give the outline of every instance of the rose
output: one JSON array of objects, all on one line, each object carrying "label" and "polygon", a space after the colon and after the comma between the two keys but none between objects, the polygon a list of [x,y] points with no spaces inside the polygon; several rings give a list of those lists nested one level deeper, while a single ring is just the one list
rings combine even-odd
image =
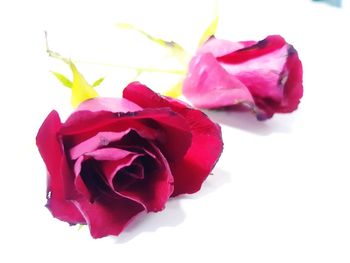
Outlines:
[{"label": "rose", "polygon": [[303,94],[302,77],[302,66],[296,50],[280,36],[274,35],[257,42],[253,41],[233,42],[211,38],[200,48],[190,63],[188,73],[183,85],[183,94],[197,107],[209,109],[236,109],[247,108],[254,112],[259,120],[263,120],[272,117],[274,113],[286,113],[294,111],[297,107]]},{"label": "rose", "polygon": [[96,98],[85,101],[69,117],[65,123],[61,123],[58,113],[52,110],[42,125],[37,136],[37,145],[48,171],[47,206],[54,217],[72,224],[88,224],[92,237],[97,238],[109,235],[118,235],[132,218],[142,211],[155,212],[162,210],[170,197],[185,193],[193,193],[199,190],[203,182],[212,170],[222,151],[222,141],[220,127],[209,120],[205,114],[198,110],[192,108],[179,101],[160,96],[141,84],[134,82],[124,89],[122,99],[110,98]]}]

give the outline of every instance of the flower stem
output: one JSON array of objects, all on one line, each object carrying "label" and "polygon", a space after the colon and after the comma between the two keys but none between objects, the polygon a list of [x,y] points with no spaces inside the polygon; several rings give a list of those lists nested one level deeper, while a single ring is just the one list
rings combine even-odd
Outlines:
[{"label": "flower stem", "polygon": [[[73,59],[76,63],[80,63],[96,65],[104,66],[109,67],[113,67],[123,69],[134,70],[137,72],[154,72],[171,74],[184,75],[186,74],[186,70],[174,69],[162,69],[158,68],[140,67],[124,65],[115,64],[111,63],[107,63],[92,61]],[[50,57],[61,60],[66,63],[69,64],[70,60],[56,52],[53,51],[49,49],[47,33],[45,30],[46,50],[46,51],[49,56]]]},{"label": "flower stem", "polygon": [[45,33],[45,39],[46,47],[46,51],[49,56],[50,57],[55,58],[61,60],[67,64],[69,64],[69,59],[68,59],[64,57],[58,53],[51,50],[50,49],[48,43],[48,38],[47,31],[43,32]]},{"label": "flower stem", "polygon": [[99,65],[109,67],[113,67],[117,68],[124,69],[134,70],[138,72],[154,72],[172,74],[183,75],[187,74],[185,70],[175,69],[162,69],[158,68],[140,67],[124,65],[109,63],[105,63],[92,61],[80,60],[74,60],[75,62],[80,63],[91,64],[95,65]]}]

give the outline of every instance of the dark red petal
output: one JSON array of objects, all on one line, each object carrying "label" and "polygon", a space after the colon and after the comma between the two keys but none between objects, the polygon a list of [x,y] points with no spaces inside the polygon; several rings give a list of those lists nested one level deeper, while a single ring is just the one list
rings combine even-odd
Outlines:
[{"label": "dark red petal", "polygon": [[124,198],[116,195],[115,196],[107,195],[102,193],[99,199],[92,203],[87,199],[83,198],[75,200],[74,202],[84,216],[89,227],[91,235],[95,238],[99,238],[104,237],[110,235],[119,235],[128,223],[133,217],[139,213],[144,210],[143,206],[129,199]]},{"label": "dark red petal", "polygon": [[104,181],[100,174],[98,172],[92,160],[85,157],[86,156],[82,156],[78,158],[75,164],[75,170],[76,176],[74,182],[76,188],[80,195],[85,198],[91,202],[93,202],[101,196],[102,192],[108,190]]},{"label": "dark red petal", "polygon": [[115,190],[120,194],[141,204],[149,211],[157,212],[164,209],[165,205],[173,191],[173,177],[171,172],[167,161],[159,150],[156,146],[149,144],[150,149],[146,150],[151,152],[156,156],[156,160],[145,159],[145,157],[140,157],[146,160],[142,163],[144,170],[145,174],[143,180],[139,180],[124,189],[119,187],[118,180],[118,173],[115,177],[114,184],[115,182]]},{"label": "dark red petal", "polygon": [[[182,157],[186,152],[191,142],[191,133],[188,125],[182,116],[176,113],[169,108],[158,108],[156,109],[145,109],[141,111],[125,113],[116,113],[105,111],[96,112],[86,111],[79,111],[72,114],[62,126],[60,133],[65,136],[63,141],[74,141],[69,143],[73,146],[93,136],[98,132],[105,131],[112,131],[117,132],[132,129],[136,131],[141,137],[156,138],[156,142],[161,150],[169,149],[171,150],[163,151],[167,153],[166,159],[176,160]],[[177,143],[181,140],[181,144]],[[166,139],[171,137],[171,140]]]},{"label": "dark red petal", "polygon": [[113,161],[106,161],[100,162],[100,164],[101,170],[105,177],[108,183],[112,190],[114,187],[113,180],[115,177],[118,171],[119,171],[125,167],[132,165],[136,158],[137,158],[144,155],[141,154],[129,154],[124,158],[119,160]]},{"label": "dark red petal", "polygon": [[113,180],[115,173],[111,174],[108,170],[108,173],[104,173],[106,163],[123,162],[127,161],[129,157],[135,158],[141,155],[120,149],[112,148],[104,148],[102,149],[98,149],[94,151],[86,153],[78,158],[75,163],[74,166],[75,179],[74,183],[77,190],[81,194],[91,201],[93,201],[99,196],[101,191],[111,192],[113,188]]},{"label": "dark red petal", "polygon": [[241,63],[248,60],[265,55],[283,47],[286,43],[282,37],[278,35],[271,35],[253,45],[237,50],[216,58],[220,62],[233,64],[236,63]]},{"label": "dark red petal", "polygon": [[[169,162],[170,167],[174,178],[174,189],[173,196],[184,193],[193,193],[199,190],[203,182],[209,174],[215,165],[221,154],[223,149],[223,145],[220,126],[214,123],[201,111],[194,109],[182,102],[177,100],[161,96],[155,93],[147,87],[137,82],[135,82],[128,85],[123,92],[123,97],[134,102],[144,108],[170,107],[174,111],[182,115],[190,127],[192,135],[192,142],[190,147],[183,159],[177,162]],[[179,141],[176,145],[180,145]]]},{"label": "dark red petal", "polygon": [[62,146],[58,138],[58,131],[61,126],[60,118],[56,111],[52,111],[47,117],[39,130],[36,138],[36,142],[40,153],[46,165],[48,172],[48,189],[47,187],[48,197],[47,206],[53,215],[54,217],[72,224],[81,223],[85,223],[85,220],[79,211],[71,201],[66,200],[65,195],[67,179],[66,181],[65,178],[71,176],[71,172],[68,166],[63,150]]}]

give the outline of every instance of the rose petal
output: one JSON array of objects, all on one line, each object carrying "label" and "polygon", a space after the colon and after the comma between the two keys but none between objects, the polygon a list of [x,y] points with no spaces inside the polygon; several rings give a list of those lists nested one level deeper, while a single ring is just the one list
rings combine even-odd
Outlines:
[{"label": "rose petal", "polygon": [[284,96],[278,110],[280,112],[291,112],[295,110],[298,106],[303,95],[303,88],[302,79],[303,71],[302,64],[300,60],[296,51],[293,46],[289,45],[287,63],[286,61],[285,67],[282,73],[282,76],[285,76]]},{"label": "rose petal", "polygon": [[[252,59],[268,54],[283,47],[286,43],[282,37],[278,35],[271,35],[264,39],[242,49],[236,50],[232,52],[216,58],[220,62],[232,64],[235,63],[241,63],[246,61]],[[255,42],[250,42],[253,43]]]},{"label": "rose petal", "polygon": [[98,169],[97,164],[93,159],[87,158],[85,156],[81,156],[77,161],[80,167],[78,171],[76,164],[75,168],[79,173],[77,173],[74,183],[76,188],[79,193],[92,203],[99,199],[102,194],[112,193],[111,189],[109,188],[107,183],[100,170]]},{"label": "rose petal", "polygon": [[204,54],[206,53],[210,53],[215,57],[220,57],[246,47],[256,44],[256,42],[255,41],[235,42],[219,39],[212,37],[199,48],[196,55]]},{"label": "rose petal", "polygon": [[[186,152],[191,142],[191,133],[188,125],[182,116],[167,108],[160,108],[156,109],[145,109],[141,111],[126,113],[115,113],[104,111],[97,112],[85,111],[74,112],[62,126],[60,132],[64,137],[67,149],[71,145],[77,144],[95,135],[97,131],[108,131],[112,130],[116,132],[123,131],[127,129],[133,129],[142,137],[152,136],[157,138],[157,143],[163,152],[167,153],[166,159],[176,160],[182,157]],[[178,140],[183,143],[178,144]],[[170,137],[171,140],[165,139]]]},{"label": "rose petal", "polygon": [[[101,167],[102,171],[108,182],[110,187],[115,190],[115,184],[114,180],[117,175],[117,173],[123,169],[124,168],[129,167],[135,165],[135,160],[139,157],[144,155],[140,154],[136,154],[134,155],[129,155],[123,159],[116,161],[106,161],[102,163],[101,162]],[[128,174],[132,176],[130,176],[138,179],[142,179],[144,176],[142,171],[142,175]],[[142,167],[141,170],[143,169]]]},{"label": "rose petal", "polygon": [[134,162],[136,158],[137,158],[144,155],[142,154],[130,154],[128,155],[122,159],[114,161],[104,161],[100,163],[100,166],[103,173],[111,188],[114,188],[113,181],[114,178],[117,172],[123,168],[129,166]]},{"label": "rose petal", "polygon": [[113,148],[104,148],[102,149],[98,149],[92,152],[90,152],[86,153],[78,158],[74,165],[74,172],[76,176],[80,173],[82,162],[88,159],[94,159],[100,161],[118,161],[123,159],[130,155],[135,155],[135,153],[121,149]]},{"label": "rose petal", "polygon": [[81,223],[85,223],[85,220],[79,211],[72,202],[65,199],[65,190],[67,191],[70,187],[65,186],[67,182],[64,177],[71,175],[66,159],[64,155],[62,146],[59,141],[57,135],[61,125],[60,119],[58,114],[56,111],[52,111],[47,117],[39,130],[36,138],[36,142],[42,157],[46,165],[48,172],[48,186],[47,190],[48,196],[47,206],[54,217],[72,224]]},{"label": "rose petal", "polygon": [[87,153],[79,157],[76,161],[74,165],[75,181],[74,181],[76,189],[83,195],[93,203],[99,196],[101,191],[106,192],[111,192],[113,188],[113,179],[115,175],[116,171],[112,175],[110,170],[105,173],[106,165],[109,169],[108,163],[112,162],[121,163],[128,163],[128,159],[130,158],[134,159],[142,155],[120,149],[112,148],[104,148],[91,152]]},{"label": "rose petal", "polygon": [[[167,161],[159,149],[154,145],[148,145],[152,148],[148,150],[156,155],[156,160],[153,166],[151,161],[146,159],[142,164],[146,170],[144,180],[138,180],[134,183],[125,188],[120,186],[118,182],[120,178],[116,175],[114,180],[115,190],[120,194],[137,202],[141,204],[145,207],[147,211],[151,211],[156,212],[164,209],[166,203],[173,192],[173,184],[174,180]],[[141,157],[140,159],[146,157]],[[148,165],[150,167],[147,169]]]},{"label": "rose petal", "polygon": [[[184,193],[193,193],[199,190],[203,182],[209,174],[215,165],[221,154],[223,149],[223,145],[220,126],[214,123],[202,112],[192,108],[180,101],[158,95],[144,85],[135,82],[128,85],[123,92],[123,97],[134,102],[144,108],[163,107],[169,107],[174,111],[182,115],[185,119],[191,130],[192,136],[192,142],[190,147],[183,159],[177,162],[168,162],[174,178],[174,191],[172,196]],[[180,146],[179,141],[176,145]]]},{"label": "rose petal", "polygon": [[91,152],[99,148],[104,147],[111,143],[112,142],[117,141],[124,137],[124,136],[130,132],[130,129],[120,132],[100,132],[98,133],[94,136],[84,141],[70,149],[69,154],[71,159],[76,159],[80,156],[88,152]]},{"label": "rose petal", "polygon": [[288,53],[288,46],[286,45],[265,55],[256,57],[241,63],[235,64],[222,64],[222,65],[230,75],[240,80],[246,86],[253,97],[269,98],[271,100],[278,102],[282,100],[283,94],[283,87],[280,82],[281,74],[285,64]]},{"label": "rose petal", "polygon": [[230,75],[215,59],[212,54],[207,53],[202,55],[194,57],[190,63],[189,72],[183,84],[183,93],[196,107],[207,108],[218,108],[232,105],[244,102],[253,102],[253,99],[247,87],[239,80],[233,76]]},{"label": "rose petal", "polygon": [[[195,106],[199,107],[215,109],[249,109],[254,112],[259,120],[263,120],[272,117],[275,112],[293,112],[297,107],[303,94],[302,77],[302,67],[296,51],[280,35],[272,35],[258,42],[251,41],[241,42],[231,42],[219,40],[212,38],[200,48],[197,55],[192,59],[186,79],[185,79],[183,88],[184,94]],[[239,94],[230,94],[232,84],[230,84],[230,77],[246,89],[250,96],[250,100],[244,99],[245,95]],[[201,56],[210,54],[213,56],[210,60],[201,58]],[[244,48],[238,48],[241,44]],[[221,67],[226,70],[222,71]]]},{"label": "rose petal", "polygon": [[97,98],[87,100],[81,103],[79,106],[76,110],[77,111],[82,111],[86,110],[96,112],[101,111],[122,112],[127,113],[125,112],[130,112],[142,110],[139,106],[132,102],[124,99],[119,98],[115,98],[95,97]]},{"label": "rose petal", "polygon": [[144,210],[143,206],[129,199],[121,197],[116,194],[113,196],[102,193],[99,199],[92,203],[88,200],[84,198],[80,198],[74,202],[84,216],[89,227],[91,235],[95,238],[99,238],[104,237],[110,235],[119,235],[131,219],[139,213]]},{"label": "rose petal", "polygon": [[[284,41],[285,45],[268,53],[246,61],[242,63],[234,64],[222,64],[225,69],[233,76],[234,76],[244,83],[252,94],[257,107],[261,109],[260,114],[264,119],[272,117],[274,113],[279,112],[285,113],[294,111],[297,107],[303,94],[302,77],[302,64],[295,49]],[[279,44],[281,40],[285,41],[281,37],[277,39]],[[275,38],[265,38],[271,41],[275,41]]]}]

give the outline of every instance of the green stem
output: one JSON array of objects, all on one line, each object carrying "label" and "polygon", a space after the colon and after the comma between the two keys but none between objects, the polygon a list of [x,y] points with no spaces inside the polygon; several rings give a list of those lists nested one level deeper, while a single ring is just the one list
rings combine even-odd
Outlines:
[{"label": "green stem", "polygon": [[[105,63],[92,61],[73,59],[76,63],[81,63],[97,65],[103,66],[112,67],[123,69],[134,70],[138,72],[154,72],[171,74],[184,75],[186,74],[186,70],[170,69],[149,68],[147,67],[138,67],[125,65],[121,65],[110,63]],[[69,64],[70,59],[64,57],[58,53],[53,51],[49,49],[47,34],[46,30],[45,33],[46,47],[46,51],[49,56],[50,57],[61,60],[66,63]]]},{"label": "green stem", "polygon": [[49,49],[48,40],[47,31],[43,32],[45,33],[45,39],[46,47],[46,51],[49,56],[50,57],[55,58],[61,60],[67,64],[69,64],[69,59],[66,58],[61,55],[60,54]]}]

